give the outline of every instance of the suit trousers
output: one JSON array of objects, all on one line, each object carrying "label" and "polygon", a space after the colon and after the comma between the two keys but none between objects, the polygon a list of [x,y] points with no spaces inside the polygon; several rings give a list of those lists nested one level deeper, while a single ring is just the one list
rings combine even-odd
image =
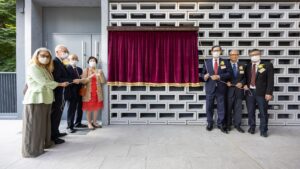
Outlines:
[{"label": "suit trousers", "polygon": [[227,99],[227,103],[226,120],[226,125],[229,126],[234,125],[234,127],[239,127],[241,126],[242,112],[242,98],[236,93],[229,97],[228,95]]},{"label": "suit trousers", "polygon": [[59,131],[59,127],[62,115],[64,108],[64,101],[62,96],[55,94],[55,100],[52,105],[51,118],[51,136],[52,140],[57,139],[60,132]]},{"label": "suit trousers", "polygon": [[246,96],[246,101],[248,113],[248,123],[251,128],[255,128],[256,126],[256,116],[255,118],[256,104],[257,106],[259,111],[260,125],[260,131],[263,132],[267,132],[268,130],[268,101],[266,101],[264,96],[257,96],[256,94],[256,90],[250,89],[252,94],[252,96]]},{"label": "suit trousers", "polygon": [[67,118],[68,128],[74,128],[74,123],[75,115],[76,113],[76,118],[75,125],[81,124],[83,111],[82,110],[82,98],[83,97],[79,96],[75,99],[69,99],[67,102],[68,107]]},{"label": "suit trousers", "polygon": [[208,124],[213,124],[214,106],[214,101],[216,98],[217,102],[217,115],[218,113],[217,125],[221,127],[222,126],[223,126],[225,114],[225,95],[223,92],[216,90],[215,91],[215,92],[211,94],[207,94],[206,97],[206,110],[207,120]]}]

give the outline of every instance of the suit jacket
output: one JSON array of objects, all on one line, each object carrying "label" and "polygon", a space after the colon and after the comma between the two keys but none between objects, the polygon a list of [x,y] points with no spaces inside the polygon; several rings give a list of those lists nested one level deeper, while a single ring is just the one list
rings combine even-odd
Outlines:
[{"label": "suit jacket", "polygon": [[[219,60],[218,75],[220,76],[220,80],[224,82],[226,82],[231,79],[232,73],[232,69],[230,69],[230,66],[227,60],[220,58]],[[206,82],[205,84],[205,88],[206,94],[211,94],[215,92],[217,90],[222,93],[226,94],[227,89],[227,85],[221,82],[212,80],[210,77]],[[201,76],[204,80],[204,76],[207,72],[211,75],[209,76],[214,75],[213,63],[213,59],[209,59],[205,61]]]},{"label": "suit jacket", "polygon": [[[264,96],[267,94],[271,95],[273,94],[274,84],[274,75],[273,64],[268,62],[261,62],[258,66],[258,68],[256,74],[256,95],[260,96]],[[250,88],[251,76],[252,63],[251,62],[247,64],[246,71],[246,77],[247,81],[246,82],[248,87]]]},{"label": "suit jacket", "polygon": [[[237,76],[235,79],[234,74],[233,68],[231,63],[229,62],[230,67],[232,70],[232,77],[229,81],[233,84],[231,85],[236,85],[238,83],[242,83],[242,85],[245,85],[246,81],[245,75],[246,73],[245,68],[246,70],[246,66],[242,64],[238,63],[237,64]],[[228,90],[228,97],[234,97],[232,96],[236,95],[241,98],[243,97],[243,90],[236,87],[229,87]]]},{"label": "suit jacket", "polygon": [[[72,68],[74,67],[70,65],[67,66],[67,71],[69,75],[72,80],[77,79],[81,79],[81,77],[83,70],[79,67]],[[73,99],[77,99],[77,98],[81,99],[79,94],[79,91],[82,85],[80,84],[74,84],[70,85],[70,90],[71,98]]]},{"label": "suit jacket", "polygon": [[[53,76],[55,81],[60,83],[63,82],[67,82],[71,83],[72,81],[71,77],[69,75],[65,66],[60,60],[59,58],[55,57],[53,60],[54,67]],[[64,88],[62,87],[57,87],[54,91],[55,97],[62,97],[64,93],[65,99],[66,99],[70,97],[70,90],[68,86],[67,88],[66,86],[65,91],[63,94]]]}]

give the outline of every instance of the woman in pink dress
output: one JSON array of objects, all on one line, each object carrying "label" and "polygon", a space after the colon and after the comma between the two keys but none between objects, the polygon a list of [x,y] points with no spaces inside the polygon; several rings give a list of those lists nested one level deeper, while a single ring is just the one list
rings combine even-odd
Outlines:
[{"label": "woman in pink dress", "polygon": [[82,109],[86,112],[86,115],[88,123],[88,128],[90,129],[101,128],[102,126],[97,122],[98,114],[101,109],[103,109],[103,95],[102,84],[104,84],[106,80],[105,79],[103,72],[101,69],[97,69],[97,65],[98,61],[96,57],[91,56],[88,59],[89,68],[84,69],[82,76],[83,82],[86,88],[86,92],[82,99],[83,103]]}]

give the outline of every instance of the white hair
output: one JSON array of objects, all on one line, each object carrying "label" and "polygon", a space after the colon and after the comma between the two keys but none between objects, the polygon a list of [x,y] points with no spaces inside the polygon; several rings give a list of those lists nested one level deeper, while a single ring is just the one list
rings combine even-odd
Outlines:
[{"label": "white hair", "polygon": [[63,45],[57,45],[55,48],[55,52],[57,52],[61,49],[64,48],[68,49]]},{"label": "white hair", "polygon": [[230,51],[230,54],[234,53],[232,52],[237,52],[239,55],[239,51],[236,49],[234,49]]}]

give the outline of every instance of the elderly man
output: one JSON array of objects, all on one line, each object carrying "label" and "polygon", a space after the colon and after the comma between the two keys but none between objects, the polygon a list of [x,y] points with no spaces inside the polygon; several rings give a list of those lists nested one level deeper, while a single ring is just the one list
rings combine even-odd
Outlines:
[{"label": "elderly man", "polygon": [[[57,87],[54,91],[55,100],[52,105],[51,120],[51,137],[55,144],[60,144],[66,142],[62,139],[59,138],[68,134],[59,132],[59,127],[62,115],[64,108],[65,97],[69,97],[69,87],[65,88],[59,87]],[[65,46],[61,45],[57,45],[55,49],[55,53],[56,57],[53,59],[54,67],[53,76],[55,81],[58,82],[67,82],[71,83],[73,81],[71,77],[70,77],[64,64],[63,65],[63,60],[67,58],[69,54],[68,50]]]},{"label": "elderly man", "polygon": [[274,87],[274,75],[273,64],[269,62],[261,62],[261,52],[257,49],[252,49],[249,54],[252,61],[247,65],[246,70],[246,84],[244,87],[245,90],[250,90],[246,98],[246,102],[248,111],[248,122],[250,127],[248,131],[249,133],[253,134],[255,133],[256,121],[255,111],[257,106],[259,110],[260,116],[259,114],[260,120],[260,134],[263,138],[268,136],[267,130],[268,132],[268,103],[272,98],[273,91]]},{"label": "elderly man", "polygon": [[[81,123],[82,119],[83,112],[82,109],[82,95],[81,97],[79,93],[81,86],[82,88],[81,82],[82,82],[80,78],[83,72],[82,68],[79,67],[79,59],[77,55],[75,54],[70,54],[68,60],[69,58],[69,65],[67,66],[67,70],[70,76],[73,80],[74,85],[73,83],[70,87],[71,95],[67,100],[68,109],[67,114],[67,121],[68,125],[67,130],[69,133],[73,133],[77,131],[73,127],[80,128],[84,128],[88,126],[86,125]],[[77,115],[76,120],[74,125],[75,114]]]},{"label": "elderly man", "polygon": [[230,66],[232,70],[232,76],[231,80],[227,82],[228,89],[227,94],[227,104],[226,121],[226,125],[228,130],[231,130],[231,125],[233,124],[237,131],[243,133],[244,133],[244,131],[241,127],[242,111],[242,100],[244,95],[243,92],[242,88],[245,83],[245,69],[244,65],[240,64],[238,58],[239,60],[239,51],[237,50],[231,50],[229,55],[230,61]]}]

